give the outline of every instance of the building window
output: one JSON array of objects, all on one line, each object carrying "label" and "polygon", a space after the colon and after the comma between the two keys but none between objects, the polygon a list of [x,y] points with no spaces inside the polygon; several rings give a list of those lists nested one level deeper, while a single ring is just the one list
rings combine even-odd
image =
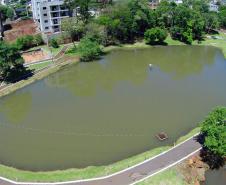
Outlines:
[{"label": "building window", "polygon": [[47,16],[47,13],[44,13],[43,16]]},{"label": "building window", "polygon": [[50,27],[45,27],[45,30],[48,30],[49,28]]},{"label": "building window", "polygon": [[43,10],[46,10],[48,8],[44,7],[43,6]]},{"label": "building window", "polygon": [[48,23],[48,20],[44,20],[45,23]]},{"label": "building window", "polygon": [[58,24],[58,20],[56,19],[54,19],[53,22],[53,24]]}]

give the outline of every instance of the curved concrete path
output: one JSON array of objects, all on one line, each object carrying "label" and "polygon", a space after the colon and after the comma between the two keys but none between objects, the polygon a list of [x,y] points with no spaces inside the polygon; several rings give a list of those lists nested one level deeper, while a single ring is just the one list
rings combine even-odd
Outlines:
[{"label": "curved concrete path", "polygon": [[15,184],[20,185],[58,185],[62,184],[73,185],[132,185],[136,184],[136,183],[156,174],[169,168],[177,164],[190,156],[195,154],[201,149],[201,145],[196,141],[196,137],[195,136],[168,150],[153,158],[147,160],[139,164],[119,172],[108,176],[93,179],[76,181],[65,182],[53,183],[22,183],[11,181],[7,179],[0,177],[0,185],[11,185]]}]

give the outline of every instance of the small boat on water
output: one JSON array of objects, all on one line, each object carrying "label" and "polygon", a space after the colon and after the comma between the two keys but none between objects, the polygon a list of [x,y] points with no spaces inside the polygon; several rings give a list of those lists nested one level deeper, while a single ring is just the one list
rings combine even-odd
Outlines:
[{"label": "small boat on water", "polygon": [[149,68],[152,68],[152,64],[149,64]]}]

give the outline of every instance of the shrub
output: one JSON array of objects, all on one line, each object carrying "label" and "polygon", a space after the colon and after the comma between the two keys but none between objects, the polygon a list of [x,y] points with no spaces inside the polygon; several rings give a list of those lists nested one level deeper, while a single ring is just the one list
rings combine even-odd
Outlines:
[{"label": "shrub", "polygon": [[51,39],[50,42],[50,46],[54,48],[59,48],[59,45],[56,39]]},{"label": "shrub", "polygon": [[144,36],[145,40],[147,44],[153,44],[157,42],[158,43],[164,43],[162,42],[166,39],[167,35],[167,31],[163,29],[157,27],[157,28],[148,29],[145,33]]},{"label": "shrub", "polygon": [[16,47],[20,50],[26,50],[31,48],[35,46],[37,46],[43,44],[43,40],[40,34],[39,35],[35,35],[35,36],[32,35],[28,35],[17,38],[16,42],[15,43]]},{"label": "shrub", "polygon": [[19,50],[25,50],[30,48],[33,47],[33,43],[34,37],[30,35],[25,35],[27,36],[19,37],[16,41],[16,45]]},{"label": "shrub", "polygon": [[39,34],[37,35],[35,35],[33,39],[33,44],[37,46],[42,45],[44,42],[41,35]]},{"label": "shrub", "polygon": [[80,42],[78,46],[78,52],[80,53],[81,61],[90,61],[95,59],[99,57],[102,52],[99,44],[94,40],[96,39],[92,39],[89,37],[85,36]]}]

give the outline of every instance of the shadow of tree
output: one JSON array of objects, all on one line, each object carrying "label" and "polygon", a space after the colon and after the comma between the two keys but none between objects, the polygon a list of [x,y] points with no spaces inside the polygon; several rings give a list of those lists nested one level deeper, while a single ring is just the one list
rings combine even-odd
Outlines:
[{"label": "shadow of tree", "polygon": [[203,162],[207,163],[209,165],[210,169],[219,169],[219,168],[224,166],[225,162],[224,158],[221,156],[214,153],[206,148],[203,148],[200,153],[200,157],[201,157]]},{"label": "shadow of tree", "polygon": [[200,152],[200,156],[202,159],[202,161],[209,165],[210,169],[219,169],[219,168],[224,166],[225,162],[225,161],[224,157],[221,156],[211,151],[207,148],[204,145],[205,140],[205,136],[204,134],[200,134],[195,138],[197,142],[199,142],[202,146],[203,147],[201,151]]}]

